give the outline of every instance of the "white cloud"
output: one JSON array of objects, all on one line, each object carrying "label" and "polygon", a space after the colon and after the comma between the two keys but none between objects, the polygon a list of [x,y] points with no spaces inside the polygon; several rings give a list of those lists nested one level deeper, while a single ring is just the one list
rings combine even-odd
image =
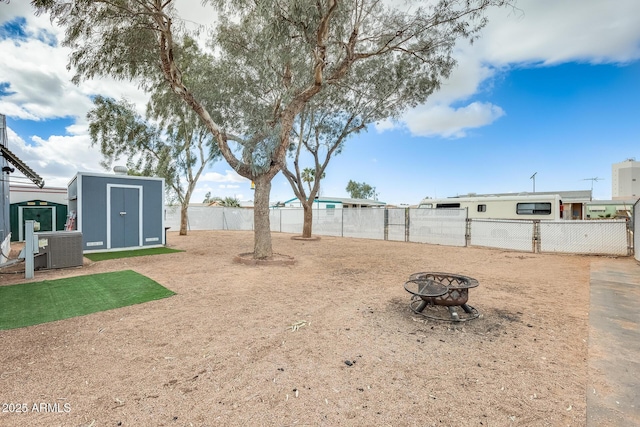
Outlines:
[{"label": "white cloud", "polygon": [[454,108],[446,105],[424,106],[415,109],[406,114],[404,118],[407,127],[413,135],[422,136],[434,136],[438,135],[446,137],[465,137],[467,129],[482,127],[492,123],[500,117],[504,115],[504,111],[499,107],[489,103],[484,103],[474,102],[464,107]]},{"label": "white cloud", "polygon": [[223,174],[216,172],[208,172],[200,176],[199,182],[206,183],[244,183],[248,182],[247,178],[242,177],[236,172],[232,170],[225,170],[225,173]]},{"label": "white cloud", "polygon": [[398,127],[398,123],[395,121],[391,119],[386,119],[379,122],[375,123],[375,129],[380,133],[388,130],[392,130]]},{"label": "white cloud", "polygon": [[9,86],[6,90],[9,94],[0,99],[0,109],[6,115],[16,118],[32,120],[45,120],[50,118],[69,117],[76,118],[81,125],[86,122],[86,114],[92,107],[90,96],[100,94],[120,99],[124,96],[139,106],[139,111],[143,112],[147,97],[134,83],[115,81],[111,79],[99,79],[83,82],[78,86],[71,83],[72,72],[67,69],[68,49],[50,46],[38,40],[30,39],[26,41],[15,42],[11,40],[0,40],[0,50],[3,54],[3,65],[0,69],[0,82],[8,82]]},{"label": "white cloud", "polygon": [[[441,89],[432,95],[425,104],[406,113],[400,120],[414,135],[427,136],[461,137],[465,135],[465,129],[488,125],[506,113],[499,106],[472,102],[463,107],[455,108],[450,105],[464,103],[478,93],[482,85],[487,85],[497,73],[522,64],[539,64],[550,66],[569,61],[579,61],[595,63],[622,63],[640,58],[640,0],[624,0],[614,3],[597,0],[582,0],[578,3],[572,0],[520,0],[516,3],[517,9],[506,8],[489,11],[489,24],[483,30],[481,38],[472,45],[463,42],[458,45],[455,54],[458,64],[449,79],[443,82]],[[379,132],[396,128],[401,124],[387,121],[375,125]]]},{"label": "white cloud", "polygon": [[0,40],[0,50],[5,58],[0,69],[0,81],[9,83],[8,91],[10,95],[3,97],[1,102],[3,106],[12,105],[11,111],[7,113],[16,118],[36,120],[59,117],[84,115],[91,102],[70,82],[70,75],[66,68],[66,57],[65,52],[36,40],[31,40],[17,44],[9,40]]},{"label": "white cloud", "polygon": [[35,145],[29,145],[12,130],[8,127],[7,132],[9,148],[13,152],[33,170],[44,179],[47,187],[66,187],[71,178],[79,171],[98,172],[106,172],[99,164],[101,156],[96,154],[94,149],[90,147],[89,137],[85,135],[75,136],[52,136],[46,140],[36,136],[31,139]]},{"label": "white cloud", "polygon": [[541,62],[545,64],[556,64],[569,61],[584,61],[593,63],[610,62],[625,62],[640,58],[640,27],[638,19],[640,15],[640,3],[636,0],[620,0],[613,3],[599,0],[582,0],[578,2],[571,0],[519,0],[516,4],[518,10],[508,9],[493,10],[490,14],[490,21],[478,43],[464,50],[475,56],[479,54],[486,61],[495,65],[504,65],[514,63]]}]

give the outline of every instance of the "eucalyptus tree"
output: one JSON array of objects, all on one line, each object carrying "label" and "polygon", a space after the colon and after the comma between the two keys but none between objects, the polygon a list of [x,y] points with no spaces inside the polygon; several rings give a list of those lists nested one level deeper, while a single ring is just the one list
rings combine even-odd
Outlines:
[{"label": "eucalyptus tree", "polygon": [[[98,145],[103,156],[102,165],[107,168],[124,157],[131,174],[164,177],[170,197],[177,199],[181,208],[180,235],[187,235],[188,207],[195,187],[206,166],[210,164],[220,157],[220,152],[213,136],[197,114],[172,93],[166,84],[159,82],[154,85],[146,85],[149,97],[144,118],[136,112],[135,106],[124,99],[119,101],[97,95],[94,99],[94,108],[87,114],[92,145]],[[209,61],[200,51],[195,40],[185,36],[180,47],[180,64],[183,69],[189,71],[197,77],[192,80],[192,85],[201,90],[202,79],[198,79],[199,73]]]},{"label": "eucalyptus tree", "polygon": [[[182,104],[175,105],[176,98],[156,96],[147,105],[147,117],[140,116],[135,110],[135,106],[126,100],[118,101],[97,95],[94,99],[94,108],[87,114],[92,145],[98,145],[103,156],[101,163],[104,168],[110,169],[113,163],[125,157],[127,166],[131,174],[135,175],[163,177],[171,194],[180,204],[180,235],[187,235],[188,207],[195,187],[205,167],[219,157],[219,150],[209,131],[200,121],[199,117]],[[169,101],[168,105],[162,101]]]},{"label": "eucalyptus tree", "polygon": [[[76,80],[104,75],[136,80],[144,85],[161,81],[198,114],[216,140],[225,159],[237,172],[255,183],[254,258],[272,257],[269,217],[269,197],[272,179],[284,166],[296,117],[316,95],[346,79],[355,65],[380,58],[390,60],[402,57],[404,66],[418,68],[435,78],[444,78],[449,74],[455,62],[451,55],[456,42],[461,39],[474,39],[486,22],[485,12],[490,6],[502,6],[509,0],[439,0],[423,8],[423,1],[408,0],[402,9],[374,0],[209,0],[220,18],[211,37],[212,57],[211,68],[203,72],[209,83],[206,99],[192,85],[193,75],[180,67],[178,49],[183,31],[172,0],[31,0],[38,12],[49,12],[53,20],[67,28],[63,45],[71,47],[70,65],[77,71]],[[414,90],[429,93],[424,86],[417,84]]]},{"label": "eucalyptus tree", "polygon": [[[299,115],[294,126],[294,136],[289,155],[293,161],[286,164],[282,171],[304,208],[303,237],[311,237],[313,218],[313,203],[320,187],[320,180],[308,178],[310,170],[316,176],[324,178],[326,169],[333,156],[341,153],[345,143],[348,139],[367,129],[373,123],[388,119],[397,119],[405,109],[422,101],[440,86],[440,77],[431,73],[425,73],[422,67],[409,65],[404,56],[380,57],[356,64],[352,68],[350,75],[316,97],[308,103]],[[308,152],[313,160],[313,168],[307,167],[301,171],[301,158]],[[369,194],[359,188],[356,192],[360,194]],[[309,193],[306,193],[304,183],[308,183]]]}]

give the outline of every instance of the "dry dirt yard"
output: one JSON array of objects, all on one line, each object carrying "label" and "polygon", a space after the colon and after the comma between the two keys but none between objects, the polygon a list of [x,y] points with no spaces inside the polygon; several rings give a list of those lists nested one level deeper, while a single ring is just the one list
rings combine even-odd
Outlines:
[{"label": "dry dirt yard", "polygon": [[[253,232],[199,231],[184,237],[169,232],[168,245],[186,252],[163,255],[87,263],[81,268],[36,272],[36,280],[129,269],[142,273],[178,294],[170,298],[66,320],[0,332],[0,404],[27,403],[28,413],[0,413],[1,426],[424,426],[583,426],[586,422],[586,402],[589,277],[591,257],[533,254],[474,248],[458,248],[411,243],[324,237],[317,241],[292,240],[290,234],[273,234],[274,252],[295,256],[294,266],[249,266],[232,262],[235,255],[253,250]],[[482,313],[479,319],[454,324],[426,319],[408,310],[410,296],[403,287],[411,272],[440,271],[477,278],[481,286],[470,290],[469,303]],[[1,274],[0,285],[23,282],[23,275]],[[58,412],[33,412],[33,403],[58,408]]]}]

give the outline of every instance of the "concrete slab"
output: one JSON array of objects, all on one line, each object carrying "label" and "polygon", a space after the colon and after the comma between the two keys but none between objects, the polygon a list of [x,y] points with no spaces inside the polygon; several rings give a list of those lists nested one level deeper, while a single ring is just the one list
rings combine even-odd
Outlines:
[{"label": "concrete slab", "polygon": [[590,290],[589,333],[587,399],[587,427],[620,426],[640,426],[640,264],[632,258],[618,259],[600,258],[591,262]]}]

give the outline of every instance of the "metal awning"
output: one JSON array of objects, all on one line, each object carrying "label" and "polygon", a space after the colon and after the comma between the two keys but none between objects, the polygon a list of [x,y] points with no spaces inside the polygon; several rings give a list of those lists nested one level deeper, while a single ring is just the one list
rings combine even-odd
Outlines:
[{"label": "metal awning", "polygon": [[45,183],[43,179],[5,146],[0,145],[0,153],[7,161],[13,165],[22,173],[33,182],[41,189]]}]

